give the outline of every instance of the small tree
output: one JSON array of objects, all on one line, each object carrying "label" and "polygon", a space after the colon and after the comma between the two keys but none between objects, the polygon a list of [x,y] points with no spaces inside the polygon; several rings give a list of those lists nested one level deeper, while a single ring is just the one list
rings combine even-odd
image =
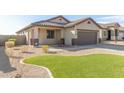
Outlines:
[{"label": "small tree", "polygon": [[11,41],[15,43],[16,45],[16,39],[12,38],[8,39],[8,41]]}]

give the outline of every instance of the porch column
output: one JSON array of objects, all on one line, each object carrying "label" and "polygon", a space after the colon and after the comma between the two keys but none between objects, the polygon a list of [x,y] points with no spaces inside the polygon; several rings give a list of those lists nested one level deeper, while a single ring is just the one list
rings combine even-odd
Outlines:
[{"label": "porch column", "polygon": [[35,46],[38,46],[39,44],[39,40],[38,35],[39,37],[38,32],[38,27],[34,27],[33,40],[32,38],[31,44]]},{"label": "porch column", "polygon": [[31,44],[30,41],[30,35],[28,30],[27,35],[27,44],[30,45]]},{"label": "porch column", "polygon": [[98,37],[100,38],[98,39],[102,39],[102,33],[103,35],[102,30],[101,28],[98,33],[99,33]]},{"label": "porch column", "polygon": [[38,39],[38,33],[39,35],[38,31],[38,28],[36,26],[34,29],[34,39]]},{"label": "porch column", "polygon": [[65,31],[61,30],[61,38],[64,38],[64,32]]},{"label": "porch column", "polygon": [[118,29],[115,29],[115,39],[117,42],[118,38]]}]

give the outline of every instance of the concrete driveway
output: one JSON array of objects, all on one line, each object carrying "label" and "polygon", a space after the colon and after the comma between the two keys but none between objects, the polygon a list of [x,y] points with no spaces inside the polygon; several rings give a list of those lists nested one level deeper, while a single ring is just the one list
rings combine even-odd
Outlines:
[{"label": "concrete driveway", "polygon": [[98,48],[109,49],[119,51],[124,51],[124,45],[120,45],[110,44],[101,44],[97,45]]},{"label": "concrete driveway", "polygon": [[53,49],[57,49],[63,51],[58,54],[67,55],[80,55],[95,54],[111,54],[124,55],[124,45],[120,45],[116,44],[117,45],[113,44],[98,44],[94,45],[90,45],[82,46],[78,46],[64,47],[52,47]]},{"label": "concrete driveway", "polygon": [[89,45],[77,46],[61,47],[54,46],[50,48],[59,49],[70,51],[78,51],[88,49],[92,49],[96,48],[107,49],[120,51],[124,51],[124,45],[120,45],[116,44],[117,45],[113,44],[97,44],[93,45]]},{"label": "concrete driveway", "polygon": [[4,48],[2,47],[0,47],[0,72],[5,73],[6,73],[16,70],[15,68],[11,66],[9,59],[6,55],[4,51]]}]

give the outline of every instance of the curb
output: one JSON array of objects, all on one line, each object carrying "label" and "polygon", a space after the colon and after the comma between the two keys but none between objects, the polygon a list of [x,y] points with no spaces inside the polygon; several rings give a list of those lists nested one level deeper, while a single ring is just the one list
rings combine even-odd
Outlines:
[{"label": "curb", "polygon": [[22,59],[20,62],[20,64],[29,65],[35,66],[39,68],[42,68],[47,71],[47,72],[50,77],[50,78],[54,78],[50,70],[47,68],[43,66],[39,66],[37,65],[24,63],[24,60],[28,58],[32,58],[30,57],[29,57]]}]

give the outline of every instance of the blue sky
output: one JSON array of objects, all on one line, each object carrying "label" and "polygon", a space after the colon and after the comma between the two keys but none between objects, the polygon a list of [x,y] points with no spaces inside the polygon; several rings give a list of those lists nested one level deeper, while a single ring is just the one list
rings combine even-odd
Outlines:
[{"label": "blue sky", "polygon": [[[43,16],[37,15],[16,15],[18,16],[14,15],[7,15],[9,16],[5,15],[7,16],[0,16],[0,34],[15,34],[15,32],[19,30],[29,24],[33,22],[34,22],[47,19],[50,18],[55,17],[55,15],[48,15],[50,16],[46,15],[41,15]],[[72,21],[77,19],[88,17],[92,17],[96,22],[103,23],[115,22],[119,22],[123,27],[124,25],[124,16],[112,15],[72,15],[74,16],[70,15],[65,15],[64,17]]]}]

